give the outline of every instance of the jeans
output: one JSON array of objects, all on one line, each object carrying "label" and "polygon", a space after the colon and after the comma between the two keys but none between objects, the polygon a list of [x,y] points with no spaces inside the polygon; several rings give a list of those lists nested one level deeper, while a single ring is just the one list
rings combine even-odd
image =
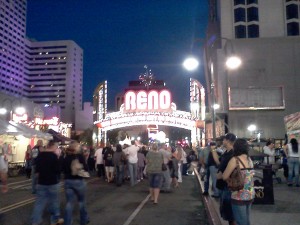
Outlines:
[{"label": "jeans", "polygon": [[163,171],[162,172],[162,178],[163,176],[162,184],[160,189],[165,191],[169,191],[170,190],[171,182],[170,171],[167,165],[167,170]]},{"label": "jeans", "polygon": [[103,179],[104,181],[105,179],[105,175],[106,177],[105,172],[104,164],[97,164],[97,173],[98,177],[102,177]]},{"label": "jeans", "polygon": [[85,198],[86,184],[84,180],[78,179],[66,179],[65,182],[65,186],[66,204],[65,213],[64,224],[67,225],[71,225],[72,223],[72,216],[75,198],[77,198],[79,204],[80,216],[80,225],[85,225],[89,219],[88,218],[86,207]]},{"label": "jeans", "polygon": [[36,189],[37,197],[35,203],[32,216],[32,223],[35,224],[39,224],[42,222],[42,218],[43,212],[48,202],[49,204],[49,211],[51,215],[51,224],[53,223],[55,224],[59,218],[60,216],[60,212],[59,191],[59,184],[49,185],[41,185],[37,184]]},{"label": "jeans", "polygon": [[288,175],[289,173],[288,179],[288,183],[293,183],[293,172],[295,176],[295,181],[296,185],[299,185],[299,158],[297,158],[289,157],[288,160],[288,166],[289,170]]},{"label": "jeans", "polygon": [[35,194],[37,190],[36,191],[37,181],[37,176],[35,172],[36,170],[36,166],[34,165],[32,165],[31,170],[32,185],[32,193]]},{"label": "jeans", "polygon": [[210,175],[210,171],[208,167],[206,170],[205,180],[204,185],[204,192],[208,192],[209,190],[209,185]]},{"label": "jeans", "polygon": [[130,176],[130,180],[131,186],[134,186],[137,182],[137,163],[128,163],[128,167]]},{"label": "jeans", "polygon": [[227,188],[229,187],[225,187],[223,190],[219,190],[220,196],[220,214],[223,219],[229,221],[234,221],[233,210],[232,212],[231,195],[231,191]]},{"label": "jeans", "polygon": [[232,203],[232,209],[235,220],[237,225],[250,225],[250,217],[251,203],[247,204],[236,204]]},{"label": "jeans", "polygon": [[219,191],[216,187],[216,183],[217,179],[216,174],[217,176],[217,168],[215,166],[211,166],[209,167],[210,175],[212,180],[212,184],[213,194],[215,196],[219,196]]},{"label": "jeans", "polygon": [[117,165],[116,168],[116,182],[117,186],[119,186],[123,183],[124,171],[124,165]]}]

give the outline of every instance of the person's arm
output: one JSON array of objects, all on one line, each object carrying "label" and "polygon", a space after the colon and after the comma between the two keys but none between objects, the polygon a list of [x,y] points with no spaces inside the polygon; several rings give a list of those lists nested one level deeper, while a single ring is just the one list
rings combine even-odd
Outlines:
[{"label": "person's arm", "polygon": [[218,154],[216,150],[216,146],[211,146],[211,150],[212,154],[214,160],[217,165],[217,167],[220,163]]},{"label": "person's arm", "polygon": [[229,162],[223,174],[222,173],[222,178],[223,180],[227,180],[233,171],[236,167],[237,166],[236,163],[236,159],[233,157]]},{"label": "person's arm", "polygon": [[283,146],[284,154],[285,152],[286,157],[288,157],[288,145],[284,145],[286,146]]}]

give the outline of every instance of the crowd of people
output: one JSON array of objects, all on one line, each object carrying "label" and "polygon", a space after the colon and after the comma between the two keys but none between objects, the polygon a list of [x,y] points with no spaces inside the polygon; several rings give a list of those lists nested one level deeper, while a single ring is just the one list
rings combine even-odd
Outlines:
[{"label": "crowd of people", "polygon": [[[57,142],[50,140],[45,147],[43,140],[38,140],[36,144],[32,149],[28,144],[24,159],[26,177],[32,181],[32,194],[36,195],[36,199],[31,218],[33,225],[41,224],[43,212],[47,204],[50,215],[50,224],[72,224],[73,218],[73,211],[75,200],[77,200],[80,213],[80,225],[86,224],[90,221],[86,207],[85,199],[86,185],[85,179],[95,172],[98,177],[105,182],[112,183],[119,187],[128,182],[132,188],[146,178],[149,183],[149,191],[153,204],[158,204],[158,197],[161,192],[170,193],[174,189],[178,188],[183,181],[182,176],[187,175],[193,171],[192,164],[197,162],[197,157],[194,151],[187,148],[183,149],[181,145],[174,147],[168,146],[165,144],[140,145],[133,140],[130,145],[121,145],[112,146],[108,141],[104,147],[101,143],[95,150],[84,145],[80,145],[77,141],[73,141],[65,148],[60,147]],[[63,219],[60,214],[60,182],[63,181],[66,203]],[[3,194],[7,191],[7,171],[0,167]]]},{"label": "crowd of people", "polygon": [[[25,154],[26,177],[32,180],[32,193],[37,195],[32,215],[32,225],[42,223],[42,216],[45,206],[49,205],[50,218],[51,224],[72,224],[74,203],[76,198],[79,206],[81,225],[90,223],[85,201],[86,184],[85,179],[92,173],[96,172],[98,177],[105,182],[112,183],[119,187],[128,182],[132,188],[146,178],[149,184],[150,201],[157,205],[160,193],[169,193],[180,186],[183,181],[182,176],[192,174],[195,167],[199,166],[199,170],[204,183],[204,190],[203,195],[208,195],[211,180],[212,197],[220,199],[220,213],[223,219],[228,221],[229,225],[245,225],[250,224],[250,209],[255,196],[254,185],[254,166],[249,154],[250,147],[247,140],[237,138],[233,133],[229,133],[215,142],[210,142],[206,148],[198,149],[198,152],[188,148],[183,149],[181,145],[174,147],[164,144],[140,145],[133,140],[130,145],[120,145],[112,146],[108,141],[104,147],[101,143],[95,150],[80,144],[76,141],[72,141],[66,149],[61,149],[55,141],[49,141],[46,147],[40,139],[32,149],[29,145]],[[286,159],[284,171],[288,186],[295,185],[299,188],[299,145],[296,139],[292,138],[284,147],[283,153]],[[239,163],[244,179],[244,187],[239,190],[231,190],[226,183]],[[275,165],[277,160],[273,141],[268,141],[263,149],[266,164]],[[66,202],[64,218],[60,217],[59,181],[61,181],[61,172],[63,176]],[[0,169],[3,193],[7,192],[7,172],[3,166]],[[0,160],[5,161],[3,156]]]},{"label": "crowd of people", "polygon": [[[203,148],[198,151],[200,165],[199,170],[202,181],[204,181],[204,188],[203,195],[209,195],[209,187],[211,187],[211,196],[220,200],[220,214],[223,219],[228,221],[229,225],[250,225],[250,210],[255,197],[254,182],[254,164],[251,159],[249,154],[251,142],[244,139],[237,138],[233,133],[229,133],[220,138],[215,142],[210,142],[207,147]],[[273,140],[268,140],[263,148],[263,157],[262,165],[272,169],[274,178],[276,178],[276,172],[279,168],[283,168],[287,185],[299,187],[299,150],[300,146],[296,138],[291,138],[289,142],[284,143],[283,148],[275,148],[275,144]],[[243,188],[236,190],[230,190],[227,182],[238,164],[243,175]]]}]

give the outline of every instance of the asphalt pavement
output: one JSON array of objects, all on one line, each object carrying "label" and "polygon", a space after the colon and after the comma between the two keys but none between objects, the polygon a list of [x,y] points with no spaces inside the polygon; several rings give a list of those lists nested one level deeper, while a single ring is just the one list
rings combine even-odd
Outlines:
[{"label": "asphalt pavement", "polygon": [[[283,176],[283,171],[279,170],[276,175],[281,178],[282,182],[278,184],[277,180],[273,180],[274,200],[274,204],[253,204],[251,211],[251,225],[300,225],[300,188],[295,186],[291,187],[287,186],[285,179]],[[213,198],[209,196],[208,197],[204,196],[204,202],[209,212],[208,212],[210,224],[217,225],[225,225],[229,224],[221,218],[219,212],[219,199]],[[203,189],[203,183],[200,179],[200,185]]]}]

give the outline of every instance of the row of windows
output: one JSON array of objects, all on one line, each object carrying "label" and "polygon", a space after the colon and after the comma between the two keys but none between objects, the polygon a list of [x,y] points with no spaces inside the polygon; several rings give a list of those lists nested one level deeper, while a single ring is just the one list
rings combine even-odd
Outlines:
[{"label": "row of windows", "polygon": [[65,56],[51,57],[45,57],[31,58],[26,56],[27,59],[30,60],[34,61],[49,60],[64,60],[68,58]]},{"label": "row of windows", "polygon": [[66,62],[47,62],[43,63],[25,63],[26,65],[31,66],[36,66],[51,65],[66,65]]},{"label": "row of windows", "polygon": [[[30,96],[30,98],[46,98],[44,97],[51,98],[58,98],[57,95],[45,95],[41,96]],[[62,95],[58,97],[64,98],[65,96],[66,95]]]},{"label": "row of windows", "polygon": [[38,84],[34,85],[24,85],[28,88],[31,88],[38,87],[36,88],[41,87],[65,87],[65,84],[50,84],[52,85],[46,84]]},{"label": "row of windows", "polygon": [[[21,81],[23,78],[23,77],[22,73],[18,73],[10,69],[7,69],[3,67],[0,67],[1,71],[2,70],[0,74],[2,74],[0,75],[6,78],[13,79],[11,78],[18,77]],[[22,83],[22,81],[19,82]]]},{"label": "row of windows", "polygon": [[[65,91],[64,89],[63,91],[57,90],[33,90],[31,89],[27,92],[31,93],[35,93],[50,92],[57,92],[64,93]],[[59,97],[65,97],[65,95],[58,95],[60,96],[56,96]]]},{"label": "row of windows", "polygon": [[59,70],[66,70],[66,67],[56,68],[36,68],[30,69],[25,67],[26,70],[31,71],[44,71]]},{"label": "row of windows", "polygon": [[258,9],[257,7],[243,8],[239,7],[241,8],[238,8],[234,9],[234,21],[235,23],[240,22],[247,22],[258,21],[259,19],[258,13]]},{"label": "row of windows", "polygon": [[252,0],[233,0],[234,2],[234,20],[235,38],[255,38],[259,37],[259,24],[258,26],[259,20],[258,1]]},{"label": "row of windows", "polygon": [[[11,27],[12,25],[18,28],[19,29],[24,33],[25,33],[25,29],[26,25],[24,20],[24,22],[17,20],[16,24],[15,21],[9,20],[8,17],[1,13],[1,17],[4,18],[3,23],[5,19]],[[9,13],[6,11],[5,13],[9,16]],[[10,17],[12,17],[11,15]]]},{"label": "row of windows", "polygon": [[26,73],[24,74],[30,77],[43,76],[66,76],[66,73],[52,73],[38,74],[30,74]]},{"label": "row of windows", "polygon": [[23,23],[25,24],[26,22],[25,17],[26,17],[24,12],[24,14],[19,10],[15,10],[11,9],[7,6],[6,5],[6,9],[3,7],[0,8],[0,13],[2,10],[3,14],[5,12],[6,15],[12,19],[16,20],[17,22],[21,24]]},{"label": "row of windows", "polygon": [[[35,80],[26,79],[26,81],[31,82],[45,82],[49,81],[53,82],[56,81],[65,81],[65,79],[60,79],[56,78],[58,79],[33,79]],[[54,86],[52,84],[49,86]]]},{"label": "row of windows", "polygon": [[[7,40],[10,44],[14,44],[12,45],[20,48],[23,49],[25,48],[22,46],[18,43],[17,43],[13,40],[8,37],[9,36],[3,35],[0,31],[0,39],[5,40]],[[17,48],[13,47],[14,50],[17,50],[15,49]],[[22,54],[23,56],[23,53]]]},{"label": "row of windows", "polygon": [[26,49],[25,51],[26,53],[30,55],[46,55],[50,54],[48,55],[53,54],[64,54],[68,52],[66,51],[59,51],[45,52],[28,52]]},{"label": "row of windows", "polygon": [[258,0],[234,0],[234,5],[243,5],[248,4],[246,5],[254,4],[258,4]]},{"label": "row of windows", "polygon": [[23,95],[22,94],[21,90],[20,92],[21,89],[12,89],[7,86],[6,87],[2,86],[1,88],[3,92],[6,92],[10,94],[15,94],[19,96]]},{"label": "row of windows", "polygon": [[49,49],[54,49],[63,48],[67,48],[67,46],[51,46],[39,47],[35,47],[25,46],[28,48],[32,50],[36,50]]},{"label": "row of windows", "polygon": [[[52,105],[54,103],[58,103],[62,104],[66,102],[64,101],[51,101],[48,100],[44,101],[34,101],[35,103],[40,104],[48,104]],[[66,108],[64,107],[66,106],[61,106],[62,109]],[[30,96],[29,98],[31,98]]]}]

